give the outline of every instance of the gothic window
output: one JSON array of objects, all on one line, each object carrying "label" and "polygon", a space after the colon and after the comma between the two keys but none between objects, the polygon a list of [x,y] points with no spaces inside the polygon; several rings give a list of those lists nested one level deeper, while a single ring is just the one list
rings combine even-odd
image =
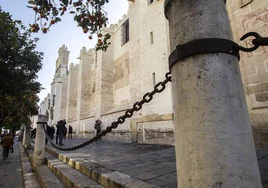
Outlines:
[{"label": "gothic window", "polygon": [[121,45],[123,45],[129,41],[129,20],[127,20],[123,23],[121,31]]},{"label": "gothic window", "polygon": [[53,107],[51,107],[50,110],[50,117],[52,121],[53,119]]},{"label": "gothic window", "polygon": [[53,95],[52,104],[53,108],[55,104],[55,99],[56,95],[54,94]]}]

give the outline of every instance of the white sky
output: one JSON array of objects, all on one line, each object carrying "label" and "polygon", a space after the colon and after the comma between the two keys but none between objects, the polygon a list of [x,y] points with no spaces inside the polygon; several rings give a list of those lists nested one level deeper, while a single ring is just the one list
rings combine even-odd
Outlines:
[{"label": "white sky", "polygon": [[[79,62],[77,58],[80,52],[80,50],[84,45],[87,49],[94,48],[95,42],[88,39],[88,34],[83,34],[81,27],[78,28],[76,23],[73,19],[73,15],[66,15],[62,18],[62,22],[55,24],[47,34],[35,34],[32,36],[40,38],[40,39],[37,45],[37,50],[44,53],[44,57],[42,62],[43,66],[41,71],[38,74],[38,80],[42,85],[45,89],[40,92],[39,97],[41,102],[47,95],[50,91],[50,85],[52,81],[55,71],[55,65],[58,55],[58,50],[64,43],[70,52],[69,61],[69,65],[71,62],[75,63]],[[34,21],[34,12],[30,9],[26,7],[28,0],[0,0],[0,5],[3,11],[9,12],[13,17],[14,19],[21,20],[25,26],[27,26]],[[115,23],[124,15],[122,14],[127,14],[128,4],[128,0],[110,0],[110,2],[106,5],[105,9],[108,13],[109,21],[110,24]]]}]

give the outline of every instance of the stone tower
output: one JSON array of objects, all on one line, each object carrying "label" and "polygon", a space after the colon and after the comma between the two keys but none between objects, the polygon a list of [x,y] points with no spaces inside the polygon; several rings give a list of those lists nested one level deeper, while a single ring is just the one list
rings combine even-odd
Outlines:
[{"label": "stone tower", "polygon": [[62,79],[66,74],[67,76],[68,69],[69,53],[70,53],[65,45],[64,45],[59,49],[58,53],[58,57],[56,61],[56,66],[54,78],[51,84],[51,94],[49,114],[49,124],[51,125],[55,125],[58,123],[56,122],[60,120],[60,109],[62,90]]}]

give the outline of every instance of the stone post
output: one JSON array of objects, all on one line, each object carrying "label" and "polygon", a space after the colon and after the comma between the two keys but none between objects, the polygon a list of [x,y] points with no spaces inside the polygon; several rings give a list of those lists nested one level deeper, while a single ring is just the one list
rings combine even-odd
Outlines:
[{"label": "stone post", "polygon": [[30,131],[31,127],[29,126],[24,126],[23,142],[22,145],[23,143],[23,145],[26,149],[30,146],[31,142],[30,135]]},{"label": "stone post", "polygon": [[[216,187],[223,187],[234,188],[238,187],[249,188],[262,188],[253,138],[238,62],[236,57],[228,54],[218,53],[213,54],[208,54],[196,55],[185,59],[175,64],[172,70],[172,89],[174,112],[175,140],[177,173],[178,187],[205,187],[209,188]],[[191,41],[195,39],[212,38],[220,38],[233,40],[230,25],[225,6],[224,0],[201,0],[197,1],[173,0],[165,0],[165,15],[169,21],[170,43],[170,48],[172,52],[178,44],[183,44]]]},{"label": "stone post", "polygon": [[45,148],[45,140],[46,138],[45,133],[43,128],[43,124],[47,122],[47,116],[45,115],[38,115],[38,118],[36,130],[36,134],[34,150],[34,154],[33,165],[34,167],[40,165],[40,164],[44,164],[45,160],[44,158]]}]

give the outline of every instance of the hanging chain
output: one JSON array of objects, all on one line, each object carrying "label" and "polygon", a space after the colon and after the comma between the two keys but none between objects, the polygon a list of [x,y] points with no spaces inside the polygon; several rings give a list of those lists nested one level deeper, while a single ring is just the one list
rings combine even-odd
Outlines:
[{"label": "hanging chain", "polygon": [[263,37],[259,34],[255,32],[249,32],[247,33],[240,38],[241,42],[242,41],[247,38],[250,37],[255,37],[252,41],[252,43],[253,47],[246,48],[238,45],[238,49],[245,52],[250,52],[254,51],[261,46],[268,46],[268,37]]},{"label": "hanging chain", "polygon": [[142,100],[135,103],[134,103],[132,108],[125,111],[125,114],[119,117],[118,118],[117,120],[111,123],[111,126],[106,127],[106,129],[102,131],[91,139],[83,143],[73,147],[65,148],[57,146],[51,139],[49,135],[47,133],[45,126],[48,123],[44,122],[39,122],[37,123],[42,124],[44,130],[47,138],[53,147],[59,150],[66,151],[72,151],[78,149],[79,149],[88,145],[91,144],[112,131],[112,129],[116,129],[117,128],[119,124],[123,124],[125,121],[125,119],[132,117],[134,112],[137,111],[138,111],[142,108],[143,104],[148,103],[153,99],[153,97],[156,93],[160,93],[165,90],[167,82],[171,82],[171,72],[169,72],[165,74],[165,80],[162,82],[157,83],[154,87],[154,90],[151,92],[149,92],[144,95]]},{"label": "hanging chain", "polygon": [[[134,112],[138,111],[142,108],[143,104],[148,103],[153,99],[153,97],[156,93],[160,93],[166,88],[166,84],[171,81],[171,72],[169,72],[164,75],[166,79],[162,82],[157,83],[154,87],[154,90],[151,92],[149,92],[144,95],[142,100],[135,103],[134,103],[132,108],[125,111],[125,114],[119,117],[118,117],[117,121],[112,122],[111,126],[106,127],[106,129],[102,131],[91,139],[79,145],[73,147],[67,148],[58,147],[50,138],[46,131],[45,126],[46,123],[41,122],[37,122],[43,124],[43,128],[45,132],[47,139],[50,141],[51,145],[57,149],[64,151],[70,151],[78,149],[86,146],[96,141],[107,134],[111,132],[112,130],[117,128],[119,124],[123,124],[125,121],[125,119],[132,117]],[[250,52],[256,50],[258,47],[263,46],[268,46],[268,38],[260,36],[258,33],[254,32],[250,32],[241,37],[241,41],[251,36],[255,37],[252,41],[253,47],[249,48],[247,48],[237,45],[239,44],[234,43],[237,50],[238,51],[240,50],[246,52]]]}]

